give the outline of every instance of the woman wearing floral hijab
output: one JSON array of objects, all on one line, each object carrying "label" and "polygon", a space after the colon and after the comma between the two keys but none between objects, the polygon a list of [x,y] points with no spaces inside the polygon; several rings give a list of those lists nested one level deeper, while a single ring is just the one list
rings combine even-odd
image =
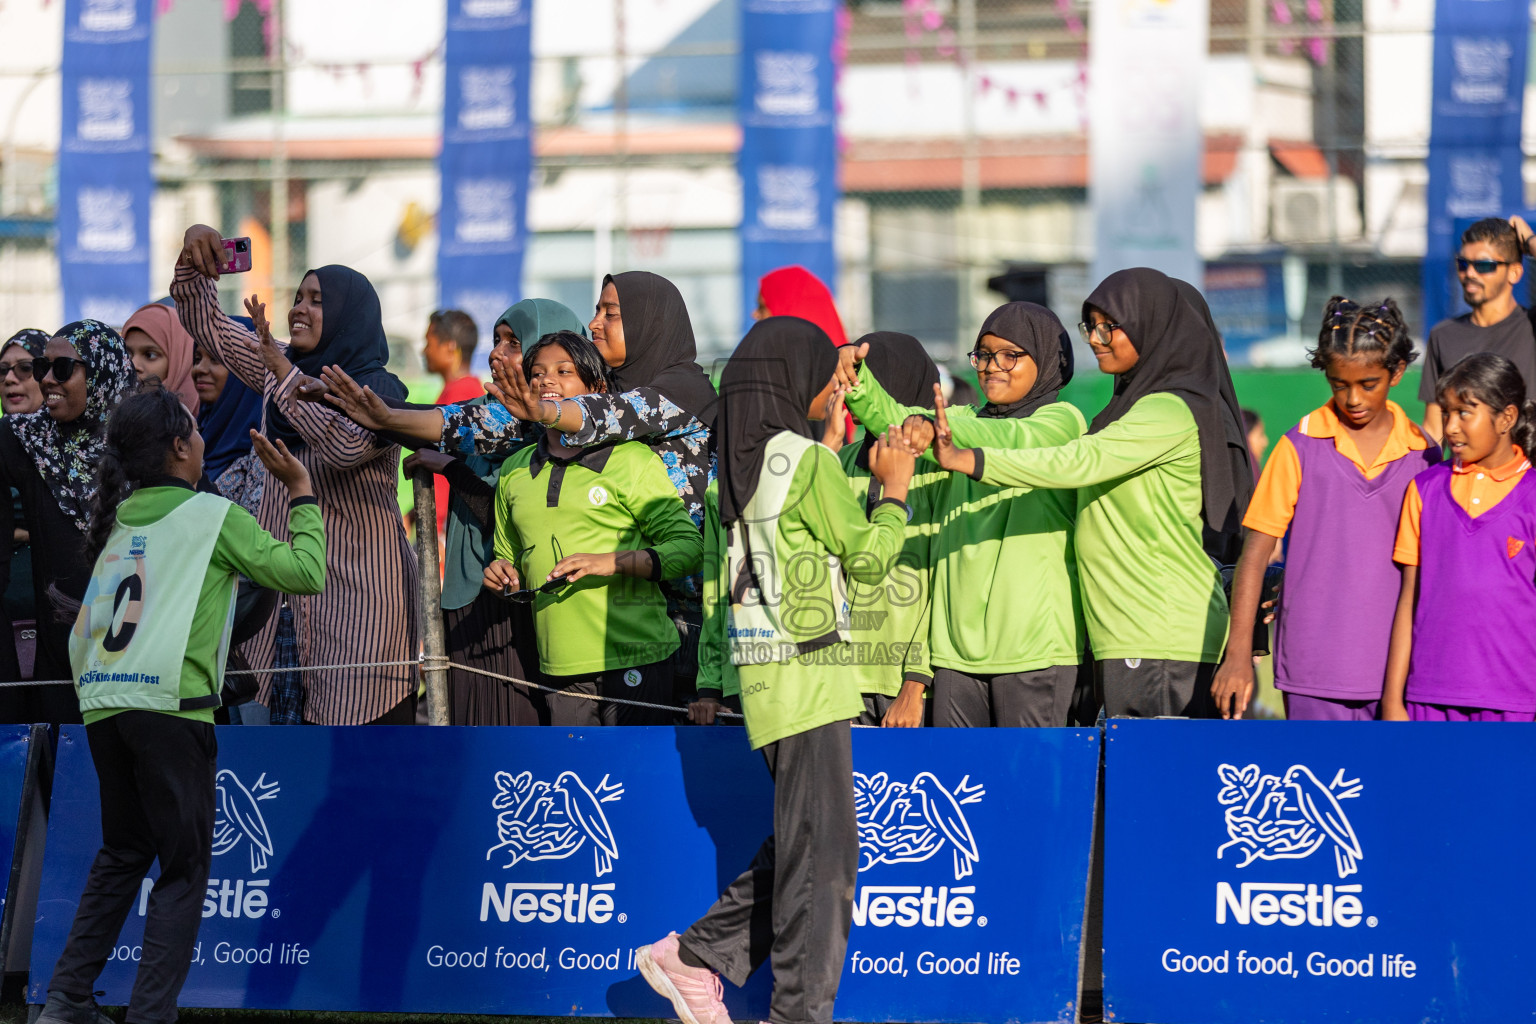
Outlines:
[{"label": "woman wearing floral hijab", "polygon": [[[136,373],[122,338],[111,327],[92,319],[69,323],[51,338],[34,366],[44,398],[42,411],[0,418],[0,485],[16,488],[32,535],[34,600],[39,613],[35,679],[69,679],[68,642],[72,622],[52,613],[50,590],[75,601],[82,599],[92,568],[82,559],[95,481],[95,466],[105,448],[104,427],[108,415],[136,382]],[[78,702],[72,685],[0,689],[0,719],[12,722],[80,722]],[[0,671],[15,679],[16,671],[11,630],[6,628],[1,639]],[[0,537],[14,530],[11,503],[0,501]],[[9,545],[0,545],[0,576],[9,576]]]}]

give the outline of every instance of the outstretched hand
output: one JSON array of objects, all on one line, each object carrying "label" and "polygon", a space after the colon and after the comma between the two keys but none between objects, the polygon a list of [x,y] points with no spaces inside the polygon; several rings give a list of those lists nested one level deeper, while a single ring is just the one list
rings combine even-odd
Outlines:
[{"label": "outstretched hand", "polygon": [[393,411],[368,386],[361,386],[338,366],[333,365],[322,368],[322,379],[327,389],[324,400],[364,428],[377,432],[390,429],[390,419]]},{"label": "outstretched hand", "polygon": [[838,349],[838,362],[835,374],[839,387],[846,389],[856,387],[858,383],[857,368],[867,356],[870,346],[868,342],[860,344],[850,344],[842,346]]},{"label": "outstretched hand", "polygon": [[1536,255],[1531,250],[1531,244],[1533,236],[1533,230],[1523,217],[1517,214],[1509,218],[1510,225],[1515,229],[1522,256],[1527,255]]},{"label": "outstretched hand", "polygon": [[947,416],[947,408],[941,385],[935,383],[935,413],[933,446],[933,453],[940,466],[946,470],[972,475],[975,470],[975,449],[958,449],[954,446],[952,434]]},{"label": "outstretched hand", "polygon": [[254,293],[244,300],[245,308],[252,321],[256,336],[255,351],[269,372],[279,380],[284,379],[293,367],[284,350],[273,338],[265,313],[266,307],[264,302],[260,301]]},{"label": "outstretched hand", "polygon": [[915,466],[915,454],[902,437],[899,429],[893,426],[876,443],[869,453],[869,467],[871,475],[881,483],[883,496],[905,502]]},{"label": "outstretched hand", "polygon": [[825,407],[824,424],[822,443],[834,452],[839,452],[846,441],[845,422],[846,418],[845,403],[846,388],[840,383],[833,388]]},{"label": "outstretched hand", "polygon": [[290,451],[281,439],[270,440],[253,428],[249,433],[252,440],[252,446],[259,459],[272,475],[287,487],[291,499],[313,494],[311,479],[306,467]]},{"label": "outstretched hand", "polygon": [[522,372],[520,360],[491,359],[492,380],[486,387],[487,394],[505,407],[514,418],[528,422],[544,422],[545,410],[543,401]]}]

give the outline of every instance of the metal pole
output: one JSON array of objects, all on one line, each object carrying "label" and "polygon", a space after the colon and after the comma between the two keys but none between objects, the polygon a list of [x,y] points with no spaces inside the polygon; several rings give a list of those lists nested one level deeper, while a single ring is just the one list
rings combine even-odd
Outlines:
[{"label": "metal pole", "polygon": [[[629,115],[627,77],[627,39],[626,0],[614,0],[615,28],[615,57],[617,76],[614,100],[615,157],[617,182],[614,191],[614,210],[610,232],[611,238],[621,239],[624,245],[619,257],[626,266],[631,258],[628,233],[629,141],[628,135]],[[610,270],[619,270],[615,264]]]},{"label": "metal pole", "polygon": [[962,83],[961,226],[958,237],[961,267],[956,342],[961,352],[973,318],[981,249],[977,237],[980,227],[981,182],[979,144],[976,127],[976,0],[960,0],[957,6],[958,22],[958,52]]},{"label": "metal pole", "polygon": [[272,0],[269,17],[272,37],[270,56],[271,68],[272,145],[271,162],[271,220],[272,273],[270,301],[274,307],[272,319],[276,319],[276,298],[287,287],[290,270],[290,250],[288,215],[288,156],[284,131],[286,70],[283,19],[284,0]]},{"label": "metal pole", "polygon": [[422,670],[425,686],[429,725],[449,725],[445,636],[441,611],[441,583],[434,487],[434,474],[420,470],[413,477],[418,567],[418,598],[422,628],[424,662]]}]

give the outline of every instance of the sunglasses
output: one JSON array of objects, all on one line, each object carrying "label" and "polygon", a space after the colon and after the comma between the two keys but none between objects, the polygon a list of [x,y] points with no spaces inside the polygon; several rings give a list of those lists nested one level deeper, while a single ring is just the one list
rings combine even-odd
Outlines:
[{"label": "sunglasses", "polygon": [[[502,599],[521,604],[532,604],[540,594],[552,594],[557,593],[570,584],[563,575],[551,579],[539,587],[514,590],[509,586],[504,586],[501,593]],[[557,564],[564,558],[559,541],[552,535],[551,542]],[[525,557],[534,549],[530,546],[521,552],[516,560],[518,564],[522,564]]]},{"label": "sunglasses", "polygon": [[969,360],[972,367],[978,370],[985,370],[989,364],[995,364],[997,368],[1005,372],[1012,371],[1017,366],[1020,359],[1027,357],[1028,353],[1016,349],[993,352],[977,349],[969,352]]},{"label": "sunglasses", "polygon": [[34,366],[34,359],[21,359],[11,363],[0,362],[0,380],[14,372],[18,380],[25,381],[33,378]]},{"label": "sunglasses", "polygon": [[1455,263],[1459,272],[1464,273],[1470,269],[1481,275],[1491,274],[1500,266],[1514,265],[1515,261],[1508,261],[1488,259],[1469,259],[1462,257],[1455,257]]},{"label": "sunglasses", "polygon": [[50,359],[34,360],[33,370],[37,370],[37,364],[40,362],[45,371],[38,380],[45,379],[49,376],[57,383],[65,383],[74,375],[76,367],[85,367],[85,361],[77,358],[60,356]]}]

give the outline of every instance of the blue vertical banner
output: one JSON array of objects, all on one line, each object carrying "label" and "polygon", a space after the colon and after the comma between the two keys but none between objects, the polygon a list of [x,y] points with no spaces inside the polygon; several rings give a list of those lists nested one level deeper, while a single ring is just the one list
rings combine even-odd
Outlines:
[{"label": "blue vertical banner", "polygon": [[1457,306],[1460,292],[1451,264],[1458,245],[1454,225],[1458,218],[1506,217],[1523,209],[1521,129],[1531,15],[1528,0],[1437,0],[1435,7],[1432,104],[1429,159],[1427,251],[1423,267],[1424,323],[1425,332]]},{"label": "blue vertical banner", "polygon": [[770,270],[794,263],[805,267],[835,291],[837,283],[832,221],[839,192],[835,108],[834,49],[838,0],[743,0],[740,23],[741,45],[738,115],[743,133],[738,165],[743,187],[743,206],[740,236],[744,313],[755,307],[759,279]]},{"label": "blue vertical banner", "polygon": [[62,60],[62,125],[58,167],[57,242],[66,322],[87,317],[118,325],[149,298],[149,221],[152,186],[149,83],[152,23],[151,0],[66,0]]},{"label": "blue vertical banner", "polygon": [[526,210],[531,171],[531,134],[529,96],[532,74],[530,33],[533,0],[448,0],[440,185],[438,292],[442,306],[468,311],[480,328],[483,349],[490,348],[492,326],[503,310],[519,298],[526,241]]}]

